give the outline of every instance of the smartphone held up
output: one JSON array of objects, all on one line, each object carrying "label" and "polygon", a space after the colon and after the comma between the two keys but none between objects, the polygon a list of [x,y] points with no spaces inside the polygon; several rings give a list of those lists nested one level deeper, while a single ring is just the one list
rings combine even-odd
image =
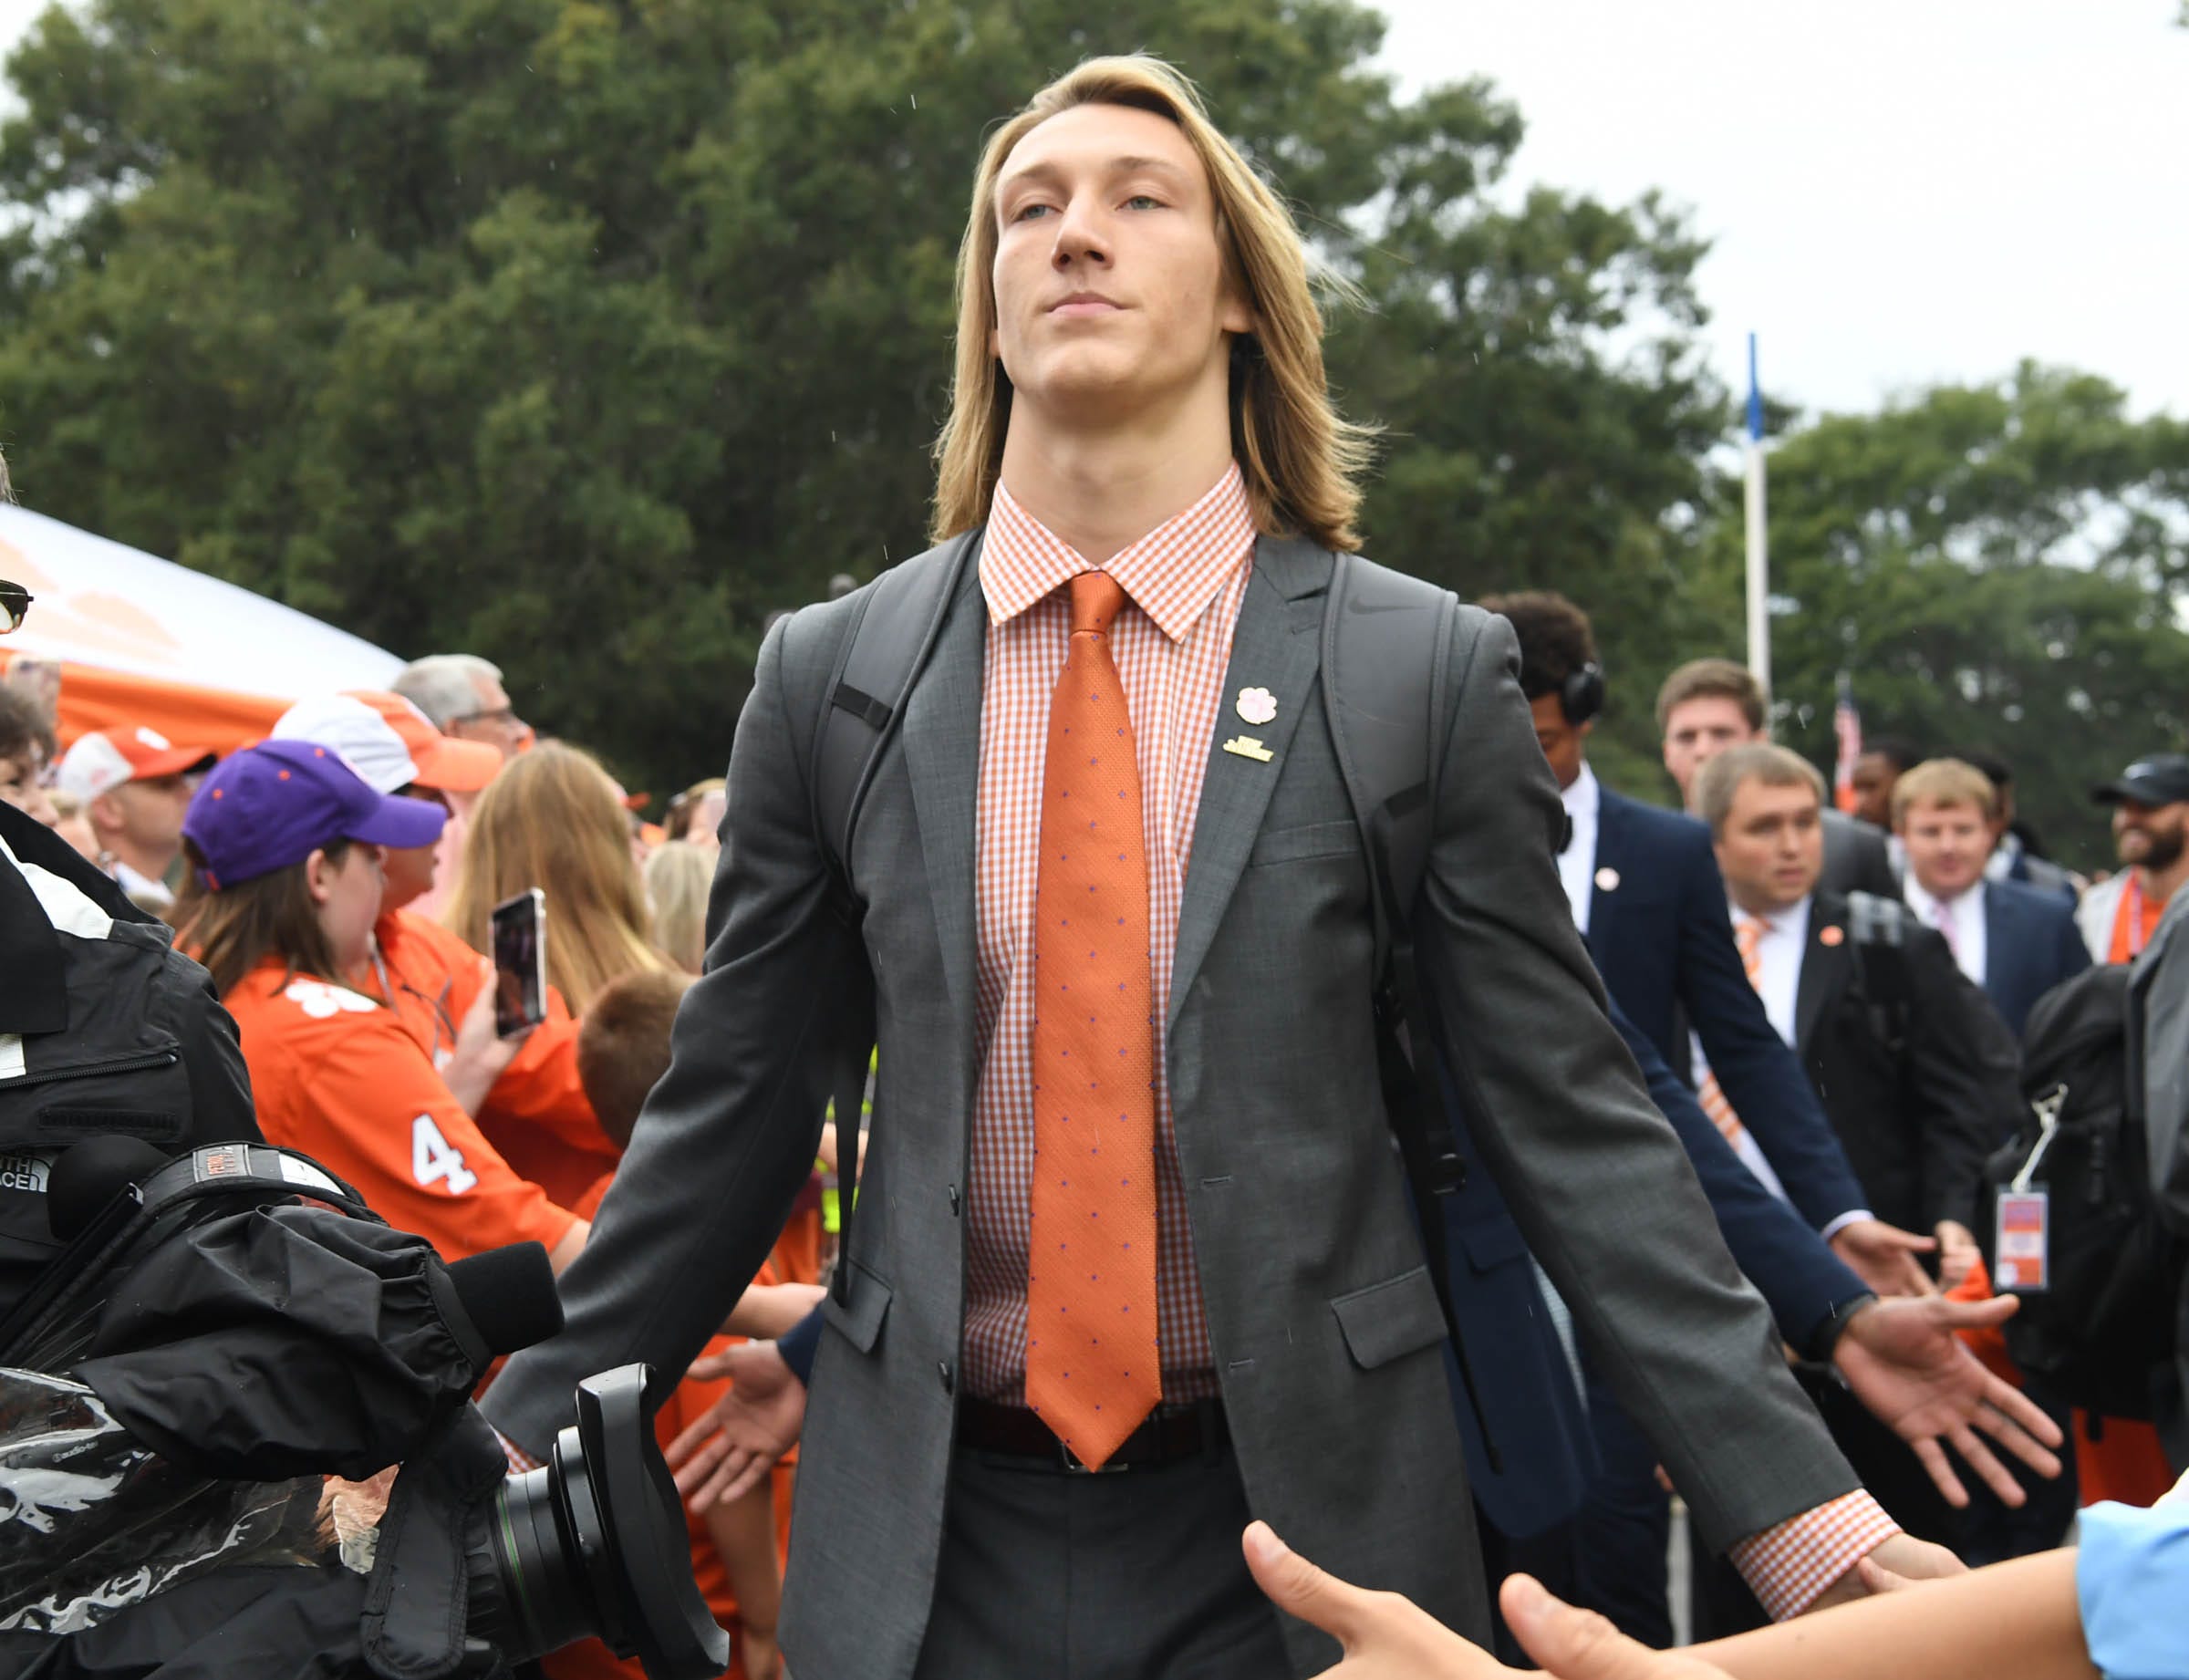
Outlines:
[{"label": "smartphone held up", "polygon": [[504,1038],[515,1036],[543,1022],[546,1012],[545,893],[535,887],[495,906],[492,913],[492,947],[495,975],[495,1011],[497,1033]]}]

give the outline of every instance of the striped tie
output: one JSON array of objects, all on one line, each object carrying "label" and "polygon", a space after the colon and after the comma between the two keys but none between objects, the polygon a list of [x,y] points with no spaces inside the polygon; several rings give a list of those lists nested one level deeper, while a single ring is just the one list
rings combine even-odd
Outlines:
[{"label": "striped tie", "polygon": [[[1729,1144],[1737,1144],[1747,1132],[1713,1072],[1707,1074],[1697,1094],[1699,1104]],[[1760,940],[1769,929],[1769,922],[1743,912],[1736,917],[1736,939],[1750,987],[1759,989],[1761,974]]]}]

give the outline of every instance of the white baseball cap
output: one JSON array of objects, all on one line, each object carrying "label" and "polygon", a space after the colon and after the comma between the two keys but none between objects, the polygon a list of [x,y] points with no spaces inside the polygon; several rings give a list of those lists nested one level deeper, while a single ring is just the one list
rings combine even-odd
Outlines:
[{"label": "white baseball cap", "polygon": [[331,694],[300,700],[276,721],[269,738],[305,741],[335,750],[376,793],[385,795],[418,782],[419,769],[399,734],[375,709],[348,695]]},{"label": "white baseball cap", "polygon": [[208,768],[218,757],[210,748],[176,744],[152,727],[140,725],[119,727],[89,732],[78,739],[61,761],[55,782],[59,790],[85,803],[130,781],[161,777]]}]

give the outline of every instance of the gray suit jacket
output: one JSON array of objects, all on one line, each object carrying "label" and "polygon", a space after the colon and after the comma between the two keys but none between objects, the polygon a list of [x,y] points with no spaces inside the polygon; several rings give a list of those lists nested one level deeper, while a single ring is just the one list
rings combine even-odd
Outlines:
[{"label": "gray suit jacket", "polygon": [[[801,1680],[910,1675],[933,1592],[952,1440],[965,1283],[964,1183],[976,1077],[974,861],[985,608],[970,570],[866,801],[849,863],[866,916],[855,931],[833,909],[806,793],[812,739],[850,611],[849,599],[801,610],[770,633],[736,736],[708,968],[678,1017],[672,1068],[651,1097],[583,1256],[563,1279],[566,1332],[513,1360],[486,1402],[494,1422],[535,1454],[547,1447],[583,1374],[638,1358],[680,1371],[762,1262],[813,1159],[828,1072],[818,1054],[872,991],[879,1055],[875,1112],[854,1234],[849,1307],[830,1303],[806,1420],[782,1642]],[[1263,540],[1239,620],[1225,692],[1259,685],[1277,697],[1269,763],[1221,752],[1229,708],[1212,741],[1177,934],[1166,1052],[1198,1271],[1239,1461],[1251,1507],[1305,1554],[1354,1582],[1402,1591],[1477,1640],[1489,1630],[1474,1520],[1438,1343],[1443,1331],[1385,1124],[1371,1022],[1369,876],[1325,721],[1317,675],[1329,555],[1298,542]],[[1728,1259],[1686,1157],[1603,1013],[1601,987],[1568,912],[1551,855],[1562,812],[1519,687],[1517,645],[1505,622],[1468,608],[1459,619],[1440,808],[1419,917],[1422,972],[1486,1162],[1594,1352],[1692,1504],[1703,1534],[1718,1547],[1849,1490],[1856,1482],[1787,1374],[1768,1313]],[[1287,1623],[1294,1672],[1317,1673],[1338,1657],[1325,1635]],[[1477,1372],[1496,1382],[1498,1349],[1471,1349]]]}]

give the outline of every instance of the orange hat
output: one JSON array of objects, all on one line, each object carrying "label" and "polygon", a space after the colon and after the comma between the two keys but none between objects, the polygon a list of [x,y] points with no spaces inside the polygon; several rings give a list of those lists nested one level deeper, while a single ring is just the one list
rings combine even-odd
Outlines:
[{"label": "orange hat", "polygon": [[350,690],[346,693],[378,712],[401,740],[416,767],[415,785],[437,791],[472,793],[483,789],[503,768],[503,754],[492,745],[445,735],[410,700],[390,691]]},{"label": "orange hat", "polygon": [[209,747],[178,744],[148,726],[124,727],[86,733],[74,743],[59,765],[56,780],[61,790],[82,801],[90,801],[126,783],[211,768],[217,756]]}]

